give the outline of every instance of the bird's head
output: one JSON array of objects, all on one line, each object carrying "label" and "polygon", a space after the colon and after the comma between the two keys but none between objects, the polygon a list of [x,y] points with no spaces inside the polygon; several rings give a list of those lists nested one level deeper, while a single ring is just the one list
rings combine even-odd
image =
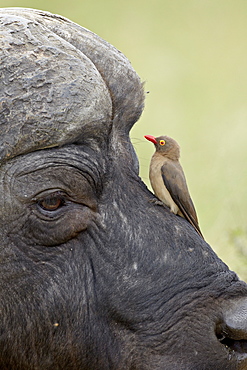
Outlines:
[{"label": "bird's head", "polygon": [[176,141],[170,137],[166,136],[162,136],[156,137],[150,135],[146,135],[143,137],[155,144],[156,152],[157,152],[169,158],[174,160],[178,160],[180,156],[180,147]]}]

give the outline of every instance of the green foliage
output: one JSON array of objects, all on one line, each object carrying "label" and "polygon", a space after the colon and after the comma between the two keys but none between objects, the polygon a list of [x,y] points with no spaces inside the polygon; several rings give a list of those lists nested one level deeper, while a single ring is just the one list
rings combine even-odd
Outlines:
[{"label": "green foliage", "polygon": [[[134,67],[144,81],[147,94],[146,107],[143,115],[131,133],[134,145],[140,159],[142,179],[149,185],[148,176],[149,161],[153,151],[152,145],[142,138],[145,133],[156,136],[164,134],[174,137],[181,145],[181,160],[200,221],[201,228],[206,239],[230,268],[236,270],[243,279],[247,280],[247,260],[246,219],[247,199],[246,192],[247,170],[247,107],[246,103],[247,89],[247,73],[246,68],[247,50],[246,46],[247,30],[247,2],[243,0],[232,1],[220,0],[153,0],[127,0],[123,1],[103,0],[54,0],[50,1],[26,0],[0,0],[0,7],[18,6],[37,8],[60,14],[95,32],[121,50],[131,61]],[[239,236],[237,230],[243,231]]]},{"label": "green foliage", "polygon": [[231,230],[229,233],[229,244],[232,250],[236,256],[236,260],[235,262],[237,266],[237,270],[239,271],[240,278],[244,279],[242,280],[247,280],[247,273],[246,269],[247,263],[247,227],[245,227],[245,229],[238,228],[238,229]]}]

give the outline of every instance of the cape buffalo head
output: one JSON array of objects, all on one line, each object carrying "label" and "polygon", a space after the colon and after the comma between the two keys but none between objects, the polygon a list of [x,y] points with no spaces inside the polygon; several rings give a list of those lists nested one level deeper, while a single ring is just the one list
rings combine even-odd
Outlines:
[{"label": "cape buffalo head", "polygon": [[44,12],[27,9],[10,8],[0,10],[1,43],[0,150],[0,264],[0,304],[1,320],[0,343],[0,369],[28,370],[85,369],[96,370],[144,370],[247,369],[247,287],[217,256],[187,221],[150,201],[154,198],[138,176],[138,162],[129,138],[129,130],[138,119],[143,109],[144,94],[141,81],[126,58],[116,49],[93,33],[64,18]]}]

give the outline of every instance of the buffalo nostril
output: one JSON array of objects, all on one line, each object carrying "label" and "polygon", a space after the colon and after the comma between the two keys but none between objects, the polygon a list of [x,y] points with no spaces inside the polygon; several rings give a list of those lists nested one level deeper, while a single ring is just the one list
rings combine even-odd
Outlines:
[{"label": "buffalo nostril", "polygon": [[245,339],[234,339],[229,336],[226,332],[222,331],[223,332],[218,331],[216,334],[217,337],[221,344],[233,351],[240,354],[246,354],[246,358],[247,356],[247,340]]},{"label": "buffalo nostril", "polygon": [[233,339],[238,340],[247,340],[247,299],[240,299],[236,301],[231,303],[228,307],[224,314],[224,321],[226,326],[226,330],[227,332]]},{"label": "buffalo nostril", "polygon": [[221,344],[233,351],[242,359],[247,357],[247,299],[239,299],[241,300],[232,301],[224,311],[223,315],[223,319],[216,327],[216,335]]}]

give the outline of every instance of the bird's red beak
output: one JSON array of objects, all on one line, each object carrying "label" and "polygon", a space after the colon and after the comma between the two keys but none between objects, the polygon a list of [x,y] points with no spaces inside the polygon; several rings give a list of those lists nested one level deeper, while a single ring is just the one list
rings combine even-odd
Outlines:
[{"label": "bird's red beak", "polygon": [[155,144],[157,144],[156,138],[154,136],[148,135],[143,136],[148,140],[154,143]]}]

